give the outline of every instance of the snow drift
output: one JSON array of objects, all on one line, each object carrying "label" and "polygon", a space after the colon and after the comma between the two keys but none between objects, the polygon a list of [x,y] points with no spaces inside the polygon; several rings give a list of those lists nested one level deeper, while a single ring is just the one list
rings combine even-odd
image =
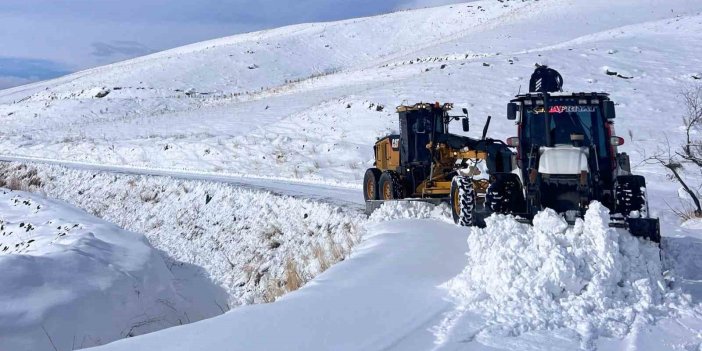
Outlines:
[{"label": "snow drift", "polygon": [[[3,183],[27,190],[41,192],[49,196],[63,200],[124,228],[144,234],[155,248],[162,251],[163,258],[180,280],[191,285],[214,282],[228,293],[226,297],[198,298],[201,309],[210,315],[222,313],[232,306],[273,301],[285,293],[296,289],[334,264],[346,258],[360,239],[365,216],[355,209],[344,209],[334,205],[238,187],[223,183],[169,178],[105,173],[70,169],[59,166],[0,163],[0,187]],[[200,272],[192,272],[192,267],[200,268]]]},{"label": "snow drift", "polygon": [[609,212],[602,204],[594,202],[583,220],[579,219],[571,228],[564,219],[552,210],[543,211],[536,216],[532,226],[521,224],[509,216],[491,216],[485,229],[474,229],[469,237],[468,263],[464,271],[445,285],[461,310],[468,310],[486,317],[486,333],[513,336],[532,330],[551,330],[565,328],[576,331],[586,343],[598,337],[625,337],[637,322],[655,322],[658,317],[669,316],[688,304],[684,296],[669,288],[664,278],[658,245],[632,236],[623,230],[608,228]]},{"label": "snow drift", "polygon": [[68,350],[99,345],[119,339],[189,322],[187,304],[179,295],[173,285],[174,278],[157,252],[142,235],[123,230],[61,203],[25,193],[0,190],[0,271],[3,277],[0,286],[0,350]]},{"label": "snow drift", "polygon": [[389,201],[384,203],[369,216],[368,223],[376,223],[404,219],[426,219],[430,218],[437,219],[442,219],[452,223],[450,208],[446,204],[434,205],[430,203],[411,201],[403,201]]}]

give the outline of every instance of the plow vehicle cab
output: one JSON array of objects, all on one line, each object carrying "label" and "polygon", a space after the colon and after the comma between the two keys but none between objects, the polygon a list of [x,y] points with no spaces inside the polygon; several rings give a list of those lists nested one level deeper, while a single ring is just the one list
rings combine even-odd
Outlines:
[{"label": "plow vehicle cab", "polygon": [[617,147],[625,142],[614,133],[615,105],[607,93],[571,93],[551,92],[546,90],[516,96],[508,105],[508,119],[517,122],[518,136],[507,139],[508,146],[516,148],[517,171],[513,172],[493,174],[486,196],[486,205],[492,213],[510,213],[529,219],[544,208],[550,208],[562,214],[571,222],[583,215],[592,201],[598,201],[610,209],[612,216],[612,225],[628,228],[633,235],[646,238],[656,242],[660,241],[659,221],[649,217],[645,178],[631,174],[628,155],[618,152]]}]

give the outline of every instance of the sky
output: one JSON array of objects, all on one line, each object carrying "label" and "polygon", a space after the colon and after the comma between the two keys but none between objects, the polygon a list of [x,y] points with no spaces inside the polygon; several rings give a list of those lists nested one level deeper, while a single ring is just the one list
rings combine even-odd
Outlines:
[{"label": "sky", "polygon": [[115,62],[191,43],[247,32],[300,23],[338,20],[380,14],[403,9],[436,6],[467,1],[463,0],[0,0],[0,89],[52,78],[83,69]]}]

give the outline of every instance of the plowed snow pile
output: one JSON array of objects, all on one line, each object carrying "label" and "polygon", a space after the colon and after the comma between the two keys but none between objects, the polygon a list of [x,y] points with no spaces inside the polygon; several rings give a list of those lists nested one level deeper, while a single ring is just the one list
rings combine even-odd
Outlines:
[{"label": "plowed snow pile", "polygon": [[433,205],[428,203],[408,201],[391,201],[383,203],[381,207],[374,211],[369,217],[369,222],[372,223],[384,222],[401,219],[425,219],[427,218],[442,219],[450,221],[450,209],[445,205]]},{"label": "plowed snow pile", "polygon": [[510,216],[494,216],[488,219],[486,229],[474,229],[469,238],[468,265],[461,274],[446,284],[459,306],[459,311],[470,311],[484,316],[488,324],[484,332],[503,335],[516,335],[532,330],[567,328],[578,332],[586,342],[601,336],[621,337],[627,334],[635,323],[652,322],[662,316],[668,316],[687,304],[685,298],[669,288],[663,278],[658,245],[633,237],[627,231],[608,228],[609,212],[600,203],[593,203],[584,218],[571,227],[555,212],[548,210],[537,215],[532,226],[521,224]]}]

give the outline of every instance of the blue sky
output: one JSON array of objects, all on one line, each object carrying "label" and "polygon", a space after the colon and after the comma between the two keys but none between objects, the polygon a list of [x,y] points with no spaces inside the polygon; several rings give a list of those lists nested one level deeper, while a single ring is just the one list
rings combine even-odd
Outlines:
[{"label": "blue sky", "polygon": [[378,14],[406,8],[415,8],[461,2],[460,0],[174,0],[0,0],[0,89],[58,76],[78,70],[114,62],[190,43],[251,31],[298,23],[337,20]]}]

